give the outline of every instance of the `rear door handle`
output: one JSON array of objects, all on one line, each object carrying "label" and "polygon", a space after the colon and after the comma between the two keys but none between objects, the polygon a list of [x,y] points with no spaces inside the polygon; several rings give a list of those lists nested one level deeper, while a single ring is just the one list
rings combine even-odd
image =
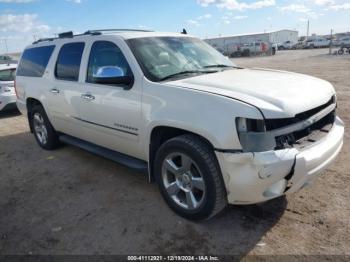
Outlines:
[{"label": "rear door handle", "polygon": [[86,100],[90,101],[95,100],[95,96],[92,95],[87,93],[88,94],[82,94],[81,97]]},{"label": "rear door handle", "polygon": [[54,88],[49,91],[54,94],[59,94],[60,92],[61,91],[55,88]]}]

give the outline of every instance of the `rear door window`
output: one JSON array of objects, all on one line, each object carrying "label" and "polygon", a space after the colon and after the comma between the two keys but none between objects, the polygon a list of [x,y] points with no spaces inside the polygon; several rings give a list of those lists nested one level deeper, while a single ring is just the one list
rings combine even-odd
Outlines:
[{"label": "rear door window", "polygon": [[76,43],[71,43],[63,45],[59,53],[56,65],[55,71],[55,75],[57,79],[71,81],[78,81],[79,77],[80,66],[83,52],[84,50],[85,43],[81,42]]},{"label": "rear door window", "polygon": [[0,71],[0,81],[14,81],[15,77],[15,71],[17,70],[13,69],[7,69],[9,70],[4,70]]},{"label": "rear door window", "polygon": [[51,45],[52,46],[46,46],[26,49],[23,54],[20,62],[18,67],[17,74],[18,76],[37,77],[42,77],[44,73],[51,56],[54,50],[55,46]]}]

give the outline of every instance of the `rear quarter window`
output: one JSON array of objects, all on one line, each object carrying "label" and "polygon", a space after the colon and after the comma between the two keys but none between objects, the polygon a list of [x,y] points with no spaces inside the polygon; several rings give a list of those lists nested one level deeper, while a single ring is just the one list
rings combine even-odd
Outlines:
[{"label": "rear quarter window", "polygon": [[38,77],[42,77],[44,73],[51,56],[54,50],[55,46],[51,45],[52,46],[48,46],[32,48],[26,49],[23,54],[17,70],[17,76]]},{"label": "rear quarter window", "polygon": [[55,71],[55,75],[57,79],[69,81],[78,81],[79,77],[80,66],[83,52],[84,50],[85,43],[81,42],[77,42],[75,43],[69,43],[62,46],[58,56]]}]

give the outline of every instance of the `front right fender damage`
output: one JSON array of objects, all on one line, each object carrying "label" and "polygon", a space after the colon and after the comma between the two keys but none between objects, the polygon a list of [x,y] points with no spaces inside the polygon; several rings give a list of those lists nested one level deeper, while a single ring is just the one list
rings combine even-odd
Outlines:
[{"label": "front right fender damage", "polygon": [[228,153],[216,152],[217,158],[220,164],[228,195],[228,201],[232,204],[249,204],[267,201],[283,194],[288,182],[287,177],[292,172],[298,150],[294,149],[285,149],[285,150],[256,153]]}]

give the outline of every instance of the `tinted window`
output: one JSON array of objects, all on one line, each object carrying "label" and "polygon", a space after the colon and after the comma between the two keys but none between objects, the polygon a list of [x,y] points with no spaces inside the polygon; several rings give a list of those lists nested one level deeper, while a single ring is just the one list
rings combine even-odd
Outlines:
[{"label": "tinted window", "polygon": [[97,70],[102,67],[109,66],[115,66],[121,68],[123,71],[125,76],[133,76],[130,68],[125,57],[122,52],[117,45],[111,42],[103,41],[98,41],[93,44],[90,55],[87,75],[87,79],[86,81],[91,83],[95,83],[93,75],[96,74]]},{"label": "tinted window", "polygon": [[41,77],[43,76],[45,70],[53,51],[55,47],[56,46],[43,46],[45,47],[41,47],[26,49],[23,54],[18,68],[17,73],[18,76]]},{"label": "tinted window", "polygon": [[0,81],[14,81],[15,77],[15,71],[17,70],[13,69],[7,69],[9,70],[4,70],[0,71]]},{"label": "tinted window", "polygon": [[78,81],[79,77],[79,73],[81,61],[82,56],[84,48],[85,43],[69,43],[71,44],[67,44],[63,45],[61,49],[58,57],[55,71],[55,75],[58,79],[72,81]]}]

